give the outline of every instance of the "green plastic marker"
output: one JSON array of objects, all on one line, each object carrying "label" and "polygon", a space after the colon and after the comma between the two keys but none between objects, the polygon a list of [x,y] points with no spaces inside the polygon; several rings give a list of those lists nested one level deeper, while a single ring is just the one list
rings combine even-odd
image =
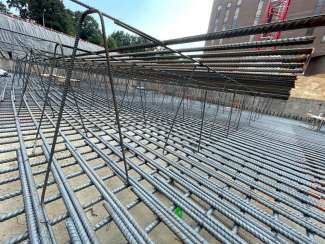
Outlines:
[{"label": "green plastic marker", "polygon": [[175,208],[175,213],[177,217],[182,218],[183,212],[182,208],[178,207]]}]

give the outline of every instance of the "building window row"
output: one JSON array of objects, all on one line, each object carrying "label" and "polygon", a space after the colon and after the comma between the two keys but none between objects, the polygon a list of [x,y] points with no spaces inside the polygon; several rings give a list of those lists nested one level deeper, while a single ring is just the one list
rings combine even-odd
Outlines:
[{"label": "building window row", "polygon": [[242,4],[242,0],[238,0],[236,6],[236,8],[233,20],[232,27],[234,29],[238,27],[238,18],[240,10],[241,4]]},{"label": "building window row", "polygon": [[[233,4],[229,3],[228,3],[226,7],[225,16],[224,15],[223,26],[222,31],[225,31],[227,28],[228,22],[230,11],[231,5]],[[222,44],[223,40],[224,39],[220,39],[219,44]]]},{"label": "building window row", "polygon": [[[229,17],[232,4],[230,3],[228,3],[225,7],[225,13],[222,25],[222,29],[223,31],[226,30],[229,23]],[[232,22],[232,28],[237,28],[238,26],[238,18],[240,10],[240,8],[242,4],[242,0],[237,0],[236,7],[234,15]],[[216,32],[219,30],[220,18],[221,18],[222,10],[222,5],[219,5],[216,12],[215,17],[214,25],[213,26],[213,31]]]},{"label": "building window row", "polygon": [[[259,0],[258,6],[257,9],[255,18],[254,22],[254,26],[259,24],[260,22],[260,21],[262,14],[263,8],[266,0]],[[250,41],[253,41],[255,37],[256,36],[252,35],[250,37]]]},{"label": "building window row", "polygon": [[214,32],[218,31],[219,27],[219,21],[221,14],[222,6],[220,5],[217,10],[214,24]]},{"label": "building window row", "polygon": [[231,4],[232,3],[228,3],[226,7],[225,15],[224,17],[223,26],[222,30],[225,31],[227,28],[228,21],[230,12]]}]

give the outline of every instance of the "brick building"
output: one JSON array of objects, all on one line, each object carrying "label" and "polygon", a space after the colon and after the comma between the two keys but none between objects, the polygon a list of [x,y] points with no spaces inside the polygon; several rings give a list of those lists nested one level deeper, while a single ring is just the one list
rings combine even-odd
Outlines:
[{"label": "brick building", "polygon": [[[214,0],[208,30],[208,32],[215,32],[247,26],[262,24],[264,23],[264,14],[268,0]],[[312,29],[307,29],[294,31],[284,32],[281,33],[281,37],[300,36],[312,35],[316,37],[314,44],[315,51],[307,72],[308,74],[321,73],[325,73],[325,28],[323,27]],[[288,13],[287,20],[291,19],[321,14],[325,14],[325,0],[291,0]],[[208,41],[205,45],[216,45],[225,43],[248,41],[252,41],[256,40],[256,36],[254,36],[220,40]]]}]

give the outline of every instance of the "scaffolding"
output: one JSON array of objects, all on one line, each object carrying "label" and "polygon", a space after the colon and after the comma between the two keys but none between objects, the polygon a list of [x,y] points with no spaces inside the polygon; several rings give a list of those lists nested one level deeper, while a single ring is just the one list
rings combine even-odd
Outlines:
[{"label": "scaffolding", "polygon": [[[263,23],[282,22],[286,20],[288,15],[289,9],[291,2],[291,0],[268,0],[267,4],[266,5],[264,14]],[[281,31],[276,31],[278,32],[270,33],[264,33],[260,35],[256,35],[256,40],[264,40],[266,39],[271,40],[275,40],[280,39],[281,35]]]}]

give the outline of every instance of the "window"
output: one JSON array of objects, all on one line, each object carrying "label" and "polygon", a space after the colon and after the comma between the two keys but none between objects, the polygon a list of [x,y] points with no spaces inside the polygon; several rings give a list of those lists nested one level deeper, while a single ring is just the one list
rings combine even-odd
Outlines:
[{"label": "window", "polygon": [[325,1],[323,0],[318,0],[316,5],[315,8],[314,14],[316,15],[320,15],[321,13],[321,11],[324,5]]},{"label": "window", "polygon": [[254,25],[258,25],[260,23],[261,15],[262,17],[262,12],[265,2],[265,0],[260,0],[259,3],[257,10],[255,19],[254,24]]},{"label": "window", "polygon": [[223,29],[221,30],[225,31],[227,28],[227,27],[229,16],[230,11],[231,3],[228,3],[226,9],[225,15],[223,23]]},{"label": "window", "polygon": [[[259,24],[262,14],[262,12],[265,2],[265,0],[260,0],[257,8],[256,15],[254,22],[253,26],[254,24],[254,26]],[[250,41],[253,41],[255,36],[253,35],[250,36]]]},{"label": "window", "polygon": [[[219,30],[219,26],[222,9],[222,7],[220,4],[217,8],[217,9],[215,13],[215,18],[213,23],[212,30],[210,31],[214,32],[217,32]],[[207,46],[211,45],[215,43],[215,40],[209,40],[211,41],[206,41],[206,46]]]},{"label": "window", "polygon": [[238,18],[240,10],[241,4],[242,4],[242,0],[238,0],[236,6],[235,14],[234,15],[233,20],[232,29],[234,29],[238,27]]},{"label": "window", "polygon": [[214,28],[214,32],[218,31],[219,27],[219,21],[221,13],[222,7],[223,6],[219,6],[217,10],[215,19]]},{"label": "window", "polygon": [[[225,16],[224,15],[223,26],[222,31],[225,31],[227,28],[228,22],[230,11],[231,3],[228,3],[226,7]],[[222,39],[220,39],[219,44],[222,44]]]}]

